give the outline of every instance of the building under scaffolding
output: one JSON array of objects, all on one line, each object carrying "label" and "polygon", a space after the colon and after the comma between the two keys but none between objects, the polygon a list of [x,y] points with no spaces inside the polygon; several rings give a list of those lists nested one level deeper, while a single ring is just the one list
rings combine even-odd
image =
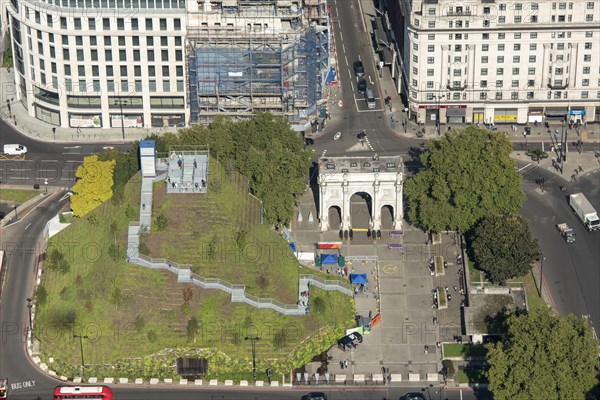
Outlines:
[{"label": "building under scaffolding", "polygon": [[206,123],[219,114],[239,118],[250,117],[253,113],[263,111],[287,116],[291,123],[301,123],[316,111],[317,101],[321,98],[322,88],[329,65],[329,30],[326,0],[220,0],[200,3],[198,11],[188,14],[188,88],[191,123]]}]

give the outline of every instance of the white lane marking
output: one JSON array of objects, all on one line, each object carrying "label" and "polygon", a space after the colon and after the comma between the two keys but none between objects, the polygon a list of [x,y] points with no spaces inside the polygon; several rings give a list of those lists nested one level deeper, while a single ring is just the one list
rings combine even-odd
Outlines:
[{"label": "white lane marking", "polygon": [[27,229],[31,224],[30,222],[25,228],[26,231]]},{"label": "white lane marking", "polygon": [[345,54],[346,52],[345,45],[346,44],[342,43],[342,47]]},{"label": "white lane marking", "polygon": [[343,40],[343,34],[341,30],[339,32],[341,41],[343,42],[344,38]]},{"label": "white lane marking", "polygon": [[519,171],[520,171],[530,166],[531,165],[533,164],[531,163],[530,163],[525,166],[519,169]]},{"label": "white lane marking", "polygon": [[347,71],[350,79],[352,79],[352,76],[349,69]]},{"label": "white lane marking", "polygon": [[347,66],[349,66],[348,60],[346,55],[344,55],[344,58]]},{"label": "white lane marking", "polygon": [[81,148],[81,146],[65,146],[64,149],[77,149]]},{"label": "white lane marking", "polygon": [[372,80],[370,74],[369,77],[369,81],[371,85],[374,85],[374,82]]},{"label": "white lane marking", "polygon": [[350,80],[352,89],[353,93],[354,91],[353,80]]},{"label": "white lane marking", "polygon": [[41,162],[60,162],[57,160],[41,160]]}]

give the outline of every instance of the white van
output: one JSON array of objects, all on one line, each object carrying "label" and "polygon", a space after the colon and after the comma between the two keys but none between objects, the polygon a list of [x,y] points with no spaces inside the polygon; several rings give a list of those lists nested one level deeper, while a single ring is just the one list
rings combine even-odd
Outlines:
[{"label": "white van", "polygon": [[369,88],[369,89],[366,90],[365,95],[367,103],[368,108],[370,109],[374,109],[376,104],[375,102],[375,98],[373,90]]},{"label": "white van", "polygon": [[8,155],[23,155],[27,153],[27,149],[25,146],[17,144],[5,144],[3,148],[3,152]]}]

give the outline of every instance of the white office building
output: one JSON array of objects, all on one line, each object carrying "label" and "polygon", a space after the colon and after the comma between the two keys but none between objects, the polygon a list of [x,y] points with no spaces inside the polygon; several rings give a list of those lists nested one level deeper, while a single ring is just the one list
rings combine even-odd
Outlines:
[{"label": "white office building", "polygon": [[438,119],[442,125],[455,123],[520,124],[558,121],[573,122],[592,122],[600,120],[600,3],[592,0],[522,2],[510,0],[471,1],[429,0],[417,1],[387,0],[387,9],[398,43],[403,75],[398,89],[406,94],[412,119],[419,123],[435,124]]},{"label": "white office building", "polygon": [[288,116],[291,120],[300,121],[316,110],[316,102],[320,95],[322,72],[328,68],[329,55],[326,0],[216,0],[10,0],[4,5],[10,26],[17,98],[31,115],[57,126],[75,128],[100,127],[134,127],[141,128],[181,126],[208,121],[216,115],[249,116],[258,111],[269,111]]}]

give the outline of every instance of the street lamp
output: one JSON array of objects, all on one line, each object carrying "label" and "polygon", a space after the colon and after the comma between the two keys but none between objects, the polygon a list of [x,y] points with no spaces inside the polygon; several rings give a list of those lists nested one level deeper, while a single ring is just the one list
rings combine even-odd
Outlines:
[{"label": "street lamp", "polygon": [[438,136],[441,134],[440,131],[441,127],[440,126],[440,100],[446,97],[444,96],[446,95],[442,95],[438,96],[435,96],[437,101],[437,111],[436,124]]},{"label": "street lamp", "polygon": [[255,342],[261,340],[261,338],[259,337],[245,337],[246,342],[247,341],[251,341],[252,347],[253,368],[252,371],[254,380],[255,378],[256,380],[256,355]]},{"label": "street lamp", "polygon": [[48,179],[46,179],[44,180],[45,190],[45,194],[49,193],[48,192]]},{"label": "street lamp", "polygon": [[27,305],[29,316],[29,331],[32,331],[32,309],[33,305],[32,303],[33,299],[31,298],[27,298],[26,301],[27,301]]},{"label": "street lamp", "polygon": [[119,105],[120,107],[121,120],[122,136],[123,140],[125,140],[124,120],[123,105],[128,105],[128,101],[127,100],[119,99],[115,99],[114,102],[115,105]]},{"label": "street lamp", "polygon": [[73,335],[73,338],[76,339],[78,338],[80,342],[81,363],[82,369],[83,369],[85,365],[84,362],[83,343],[83,339],[89,339],[89,337],[85,335]]},{"label": "street lamp", "polygon": [[15,220],[18,220],[18,214],[17,205],[14,205],[15,215]]}]

